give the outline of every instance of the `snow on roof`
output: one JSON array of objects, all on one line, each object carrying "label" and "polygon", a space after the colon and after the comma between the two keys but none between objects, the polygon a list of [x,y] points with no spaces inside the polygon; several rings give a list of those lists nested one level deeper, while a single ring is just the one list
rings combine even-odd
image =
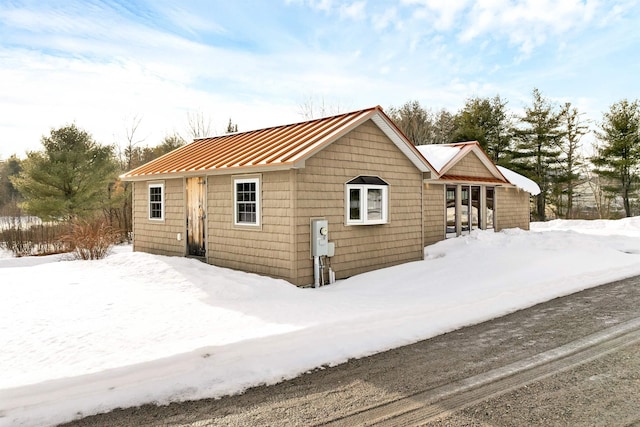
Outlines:
[{"label": "snow on roof", "polygon": [[[416,148],[438,172],[442,172],[443,167],[455,157],[465,145],[463,144],[456,144],[452,145],[446,144],[429,144],[425,145],[418,145]],[[541,191],[538,185],[533,181],[509,169],[497,165],[497,168],[510,183],[533,195],[538,195]]]},{"label": "snow on roof", "polygon": [[415,147],[429,162],[438,172],[452,159],[460,152],[462,146],[456,146],[436,144],[429,144],[425,145],[419,145]]},{"label": "snow on roof", "polygon": [[501,166],[496,166],[500,171],[509,182],[534,196],[540,194],[541,191],[537,183],[511,170]]}]

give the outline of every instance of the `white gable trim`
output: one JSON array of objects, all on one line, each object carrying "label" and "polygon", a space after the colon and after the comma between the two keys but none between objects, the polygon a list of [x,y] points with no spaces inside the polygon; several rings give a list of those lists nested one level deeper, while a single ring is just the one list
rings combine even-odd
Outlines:
[{"label": "white gable trim", "polygon": [[430,172],[437,176],[437,172],[417,150],[410,141],[409,141],[396,131],[394,127],[388,122],[389,121],[376,110],[371,119],[382,131],[405,155],[421,172]]},{"label": "white gable trim", "polygon": [[481,162],[494,177],[503,181],[509,182],[496,166],[481,148],[478,144],[470,144],[463,147],[458,154],[445,164],[439,173],[443,175],[471,152],[473,152]]}]

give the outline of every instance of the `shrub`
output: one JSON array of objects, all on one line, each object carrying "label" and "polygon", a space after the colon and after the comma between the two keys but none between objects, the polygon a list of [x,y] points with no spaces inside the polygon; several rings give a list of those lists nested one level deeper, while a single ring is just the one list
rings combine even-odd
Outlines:
[{"label": "shrub", "polygon": [[120,240],[120,233],[104,221],[92,221],[78,220],[72,224],[69,234],[65,235],[62,239],[69,244],[72,249],[71,252],[75,259],[88,260],[102,259],[109,253],[114,244]]},{"label": "shrub", "polygon": [[29,225],[30,221],[22,217],[5,217],[0,227],[0,246],[13,252],[16,257],[35,255],[46,255],[70,251],[68,244],[61,240],[61,236],[68,231],[64,224],[49,223],[45,224]]}]

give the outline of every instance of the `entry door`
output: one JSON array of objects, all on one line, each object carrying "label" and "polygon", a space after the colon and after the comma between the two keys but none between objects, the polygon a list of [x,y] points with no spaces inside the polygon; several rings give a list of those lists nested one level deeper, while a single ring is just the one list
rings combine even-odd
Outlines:
[{"label": "entry door", "polygon": [[194,178],[187,178],[186,187],[187,219],[186,217],[187,229],[187,252],[189,256],[205,257],[206,253],[205,240],[206,218],[206,177],[196,177]]}]

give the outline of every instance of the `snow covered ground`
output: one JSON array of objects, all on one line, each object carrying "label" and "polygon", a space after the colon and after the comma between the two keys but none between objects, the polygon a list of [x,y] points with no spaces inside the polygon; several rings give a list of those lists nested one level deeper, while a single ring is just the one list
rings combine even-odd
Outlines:
[{"label": "snow covered ground", "polygon": [[128,247],[119,247],[112,255],[101,261],[65,261],[63,256],[12,258],[5,251],[0,256],[0,425],[46,426],[115,408],[151,402],[160,403],[237,393],[253,385],[274,383],[324,365],[331,365],[424,339],[603,283],[640,274],[640,217],[616,221],[556,221],[532,224],[532,231],[508,230],[499,233],[481,232],[425,247],[425,260],[367,273],[318,289],[299,289],[283,281],[211,266],[191,259],[132,253]]}]

